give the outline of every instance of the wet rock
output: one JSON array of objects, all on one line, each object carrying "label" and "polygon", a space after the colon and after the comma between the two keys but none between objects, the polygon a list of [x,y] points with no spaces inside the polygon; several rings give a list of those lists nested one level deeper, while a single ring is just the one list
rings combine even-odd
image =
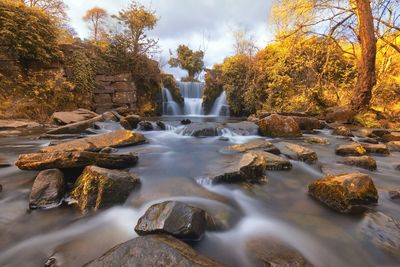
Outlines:
[{"label": "wet rock", "polygon": [[357,143],[349,143],[351,144],[346,144],[338,145],[336,148],[335,152],[337,155],[344,156],[362,156],[366,154],[367,152],[363,146]]},{"label": "wet rock", "polygon": [[148,121],[142,121],[138,124],[138,128],[142,131],[153,131],[154,129],[154,127],[152,123]]},{"label": "wet rock", "polygon": [[358,141],[362,143],[375,144],[379,144],[379,141],[373,138],[368,138],[368,137],[366,138],[360,138]]},{"label": "wet rock", "polygon": [[190,119],[185,119],[181,121],[181,124],[184,125],[188,125],[192,123]]},{"label": "wet rock", "polygon": [[351,130],[344,126],[338,126],[340,127],[336,127],[332,132],[333,136],[334,135],[349,137],[354,137],[354,136]]},{"label": "wet rock", "polygon": [[368,212],[365,216],[360,224],[359,233],[363,239],[373,243],[376,246],[385,250],[394,255],[398,255],[400,248],[400,220],[386,215],[380,212]]},{"label": "wet rock", "polygon": [[39,173],[34,182],[32,188],[29,201],[29,207],[32,209],[42,209],[54,207],[59,205],[65,193],[66,185],[64,178],[64,174],[60,170],[56,169],[49,169]]},{"label": "wet rock", "polygon": [[367,156],[362,156],[358,157],[346,157],[340,160],[339,163],[346,164],[344,165],[354,166],[362,168],[373,171],[377,169],[377,164],[375,159],[371,157]]},{"label": "wet rock", "polygon": [[214,183],[224,183],[247,182],[262,182],[266,181],[266,171],[267,163],[264,157],[252,152],[248,152],[241,157],[239,161],[235,160],[228,162],[225,166],[221,166],[223,173],[215,175],[210,177],[210,180]]},{"label": "wet rock", "polygon": [[208,123],[193,123],[185,127],[182,133],[185,136],[204,137],[208,137],[219,136],[223,128],[222,128],[221,124],[210,122],[206,122]]},{"label": "wet rock", "polygon": [[231,123],[227,123],[226,126],[229,130],[236,134],[244,136],[253,135],[257,135],[258,133],[259,128],[258,128],[257,124],[256,124],[252,122],[242,121],[243,122]]},{"label": "wet rock", "polygon": [[71,141],[67,142],[54,146],[41,149],[40,151],[44,153],[48,153],[62,151],[99,151],[106,147],[110,147],[115,148],[136,145],[146,142],[145,138],[142,134],[131,131],[125,130],[118,130],[112,132]]},{"label": "wet rock", "polygon": [[296,116],[292,116],[292,117],[297,123],[302,131],[308,131],[316,129],[322,129],[324,125],[316,118],[310,117],[304,117]]},{"label": "wet rock", "polygon": [[393,200],[400,200],[400,191],[389,191],[388,193],[390,198]]},{"label": "wet rock", "polygon": [[79,134],[84,133],[87,129],[92,128],[94,127],[95,123],[110,120],[110,119],[117,120],[117,119],[112,113],[108,112],[105,113],[97,116],[90,119],[69,124],[51,130],[46,133],[49,134]]},{"label": "wet rock", "polygon": [[390,142],[387,144],[389,149],[391,150],[389,151],[396,152],[400,152],[400,141],[393,141],[391,142]]},{"label": "wet rock", "polygon": [[4,160],[5,159],[0,158],[0,168],[4,168],[12,166],[12,165]]},{"label": "wet rock", "polygon": [[259,131],[262,136],[277,137],[298,137],[302,135],[300,129],[299,125],[297,123],[292,117],[288,117],[275,114],[273,114],[268,117],[260,120],[256,123],[259,127]]},{"label": "wet rock", "polygon": [[7,120],[0,120],[0,131],[9,131],[27,129],[29,129],[38,128],[42,126],[38,123],[31,121],[27,121]]},{"label": "wet rock", "polygon": [[136,129],[141,120],[141,117],[137,115],[128,115],[128,116],[121,118],[120,121],[121,127],[122,125],[125,129],[130,130]]},{"label": "wet rock", "polygon": [[99,153],[109,154],[113,153],[117,153],[118,151],[118,149],[110,147],[106,147],[102,149],[101,149]]},{"label": "wet rock", "polygon": [[197,267],[218,267],[223,265],[203,256],[199,255],[195,250],[185,243],[168,235],[152,235],[150,236],[139,237],[117,246],[112,249],[99,258],[85,265],[85,267],[114,266],[129,266],[133,267],[146,266]]},{"label": "wet rock", "polygon": [[169,234],[179,239],[190,240],[200,240],[204,235],[206,228],[206,212],[203,210],[186,204],[181,202],[171,201],[167,201],[159,204],[152,205],[138,221],[135,230],[139,235],[164,234]]},{"label": "wet rock", "polygon": [[317,180],[311,183],[308,188],[309,194],[329,207],[341,213],[350,213],[358,210],[360,206],[365,205],[374,204],[378,202],[378,194],[372,179],[367,174],[359,173],[352,173],[350,174],[346,174],[335,176],[329,176],[323,179]]},{"label": "wet rock", "polygon": [[77,200],[77,205],[83,212],[90,211],[96,211],[100,209],[104,209],[116,205],[123,204],[126,200],[131,192],[140,185],[140,179],[134,174],[123,171],[106,169],[95,166],[87,166],[84,170],[81,176],[77,180],[71,193],[71,197]]},{"label": "wet rock", "polygon": [[0,130],[0,137],[12,137],[22,135],[22,131],[16,130]]},{"label": "wet rock", "polygon": [[61,140],[59,141],[65,140],[63,141],[68,140],[84,138],[88,135],[80,134],[62,134],[58,135],[48,134],[43,134],[41,135],[40,135],[39,139],[44,140],[42,139],[57,140]]},{"label": "wet rock", "polygon": [[400,141],[400,133],[389,133],[391,134],[386,134],[381,137],[381,139],[384,143],[385,142]]},{"label": "wet rock", "polygon": [[349,123],[353,121],[354,117],[357,114],[349,107],[332,107],[334,108],[329,108],[327,111],[326,117],[326,121],[330,123],[337,122],[345,123]]},{"label": "wet rock", "polygon": [[276,144],[277,147],[281,152],[283,154],[289,158],[295,160],[303,161],[308,163],[312,163],[318,160],[318,158],[316,152],[308,148],[295,144],[284,142],[280,142]]},{"label": "wet rock", "polygon": [[247,252],[251,257],[254,261],[258,262],[260,266],[283,267],[311,267],[313,266],[300,252],[293,248],[277,240],[268,238],[270,239],[265,239],[253,240],[249,241],[246,245]]},{"label": "wet rock", "polygon": [[136,164],[138,160],[137,156],[132,154],[122,155],[106,154],[82,151],[76,151],[72,152],[60,152],[40,153],[24,154],[20,155],[15,165],[22,170],[41,170],[57,168],[58,169],[81,168],[90,165],[95,165],[107,168],[124,168],[132,166]]},{"label": "wet rock", "polygon": [[271,142],[264,140],[259,139],[243,144],[239,144],[230,146],[229,149],[230,150],[243,153],[246,152],[254,150],[259,150],[264,151],[275,154],[280,154],[280,153],[279,149],[274,146]]},{"label": "wet rock", "polygon": [[78,109],[78,110],[66,112],[55,112],[51,117],[52,120],[58,125],[64,125],[78,122],[83,121],[94,118],[94,117],[98,116],[98,114],[89,110],[85,109]]},{"label": "wet rock", "polygon": [[156,124],[159,129],[163,131],[167,129],[165,128],[167,128],[165,123],[161,121],[157,121]]},{"label": "wet rock", "polygon": [[304,138],[304,142],[312,144],[315,144],[326,145],[330,144],[329,140],[325,138],[313,136],[311,137],[306,137]]},{"label": "wet rock", "polygon": [[274,154],[263,151],[252,151],[252,153],[254,153],[258,155],[259,156],[264,158],[267,164],[266,167],[267,170],[276,171],[284,170],[288,170],[292,169],[292,165],[288,159],[278,156]]},{"label": "wet rock", "polygon": [[364,144],[361,146],[363,146],[367,153],[379,154],[384,155],[389,155],[390,153],[388,146],[384,144]]}]

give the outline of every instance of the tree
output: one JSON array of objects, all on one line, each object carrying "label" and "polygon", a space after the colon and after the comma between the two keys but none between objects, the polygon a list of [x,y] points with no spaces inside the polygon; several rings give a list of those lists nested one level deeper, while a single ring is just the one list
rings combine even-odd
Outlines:
[{"label": "tree", "polygon": [[233,35],[235,43],[234,42],[235,55],[243,55],[254,56],[255,52],[256,52],[257,48],[253,39],[253,36],[249,36],[248,32],[244,30],[237,30],[233,32]]},{"label": "tree", "polygon": [[35,8],[30,8],[19,2],[0,1],[0,46],[5,47],[10,55],[19,62],[27,72],[31,63],[36,63],[49,64],[61,58],[62,54],[59,49],[57,43],[58,29],[47,14],[42,11]]},{"label": "tree", "polygon": [[135,55],[142,55],[154,52],[153,50],[157,48],[158,41],[147,36],[146,32],[153,29],[157,25],[158,19],[154,11],[149,9],[135,1],[132,1],[130,6],[128,9],[120,11],[117,16],[112,16],[117,19],[119,23],[125,26],[126,28],[123,35],[126,37],[129,42],[129,48],[133,53]]},{"label": "tree", "polygon": [[204,56],[204,52],[200,50],[196,51],[191,50],[188,46],[184,45],[180,45],[177,49],[177,57],[171,57],[169,61],[170,66],[175,68],[180,66],[180,68],[188,71],[188,75],[187,80],[192,81],[196,81],[197,75],[201,73],[204,67],[204,62],[203,60]]},{"label": "tree", "polygon": [[63,0],[22,0],[22,2],[26,5],[30,7],[35,7],[40,9],[44,11],[48,14],[53,17],[55,17],[61,20],[65,20],[66,16],[66,11],[65,13],[66,6]]},{"label": "tree", "polygon": [[95,7],[93,8],[88,10],[83,18],[84,21],[90,24],[90,26],[89,26],[91,30],[93,35],[93,39],[95,44],[98,44],[101,35],[104,35],[105,32],[103,23],[104,24],[108,16],[108,14],[105,9],[99,7]]}]

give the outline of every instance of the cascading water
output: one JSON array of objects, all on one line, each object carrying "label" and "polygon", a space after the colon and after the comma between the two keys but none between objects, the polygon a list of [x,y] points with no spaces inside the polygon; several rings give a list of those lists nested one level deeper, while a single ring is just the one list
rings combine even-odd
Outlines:
[{"label": "cascading water", "polygon": [[203,106],[202,108],[203,101],[204,85],[203,83],[193,82],[179,82],[177,83],[180,88],[181,95],[183,96],[184,100],[184,115],[193,116],[199,116],[204,115]]},{"label": "cascading water", "polygon": [[167,88],[163,88],[162,90],[163,102],[163,115],[172,115],[172,116],[181,114],[181,109],[178,103],[174,101],[174,100],[171,93]]},{"label": "cascading water", "polygon": [[219,97],[216,100],[211,111],[211,113],[210,115],[214,116],[218,116],[229,117],[230,115],[229,106],[227,102],[226,92],[224,90]]}]

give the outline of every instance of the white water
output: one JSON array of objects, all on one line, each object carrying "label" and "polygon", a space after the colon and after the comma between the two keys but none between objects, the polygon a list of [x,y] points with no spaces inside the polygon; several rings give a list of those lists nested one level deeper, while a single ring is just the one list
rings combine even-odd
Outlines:
[{"label": "white water", "polygon": [[179,82],[177,83],[180,88],[181,95],[183,96],[184,100],[184,115],[193,116],[199,116],[204,115],[203,108],[202,106],[203,102],[204,84],[202,83],[190,82]]},{"label": "white water", "polygon": [[177,115],[181,113],[181,109],[179,105],[174,100],[171,93],[167,88],[163,88],[162,90],[163,102],[163,114],[166,115]]},{"label": "white water", "polygon": [[229,106],[227,102],[226,92],[224,90],[219,97],[216,100],[211,111],[211,115],[216,116],[230,117]]}]

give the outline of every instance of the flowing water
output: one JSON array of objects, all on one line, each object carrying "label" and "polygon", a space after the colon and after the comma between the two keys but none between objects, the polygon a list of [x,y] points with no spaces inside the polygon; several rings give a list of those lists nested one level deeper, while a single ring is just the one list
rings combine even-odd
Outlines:
[{"label": "flowing water", "polygon": [[[139,164],[129,170],[141,176],[142,184],[140,190],[133,192],[124,205],[84,217],[66,205],[54,209],[28,211],[28,199],[32,183],[37,173],[20,171],[14,166],[0,169],[0,184],[4,185],[0,197],[0,266],[42,266],[51,254],[64,266],[79,266],[99,256],[114,246],[135,237],[134,228],[138,219],[151,204],[167,200],[180,200],[200,207],[220,219],[225,227],[224,231],[208,231],[204,239],[193,245],[196,250],[205,255],[231,266],[253,266],[246,252],[246,242],[254,238],[271,237],[278,239],[296,248],[315,265],[324,267],[351,266],[399,266],[400,253],[396,256],[390,255],[362,238],[358,233],[361,218],[336,213],[307,196],[307,185],[314,180],[323,176],[319,169],[319,164],[329,164],[334,166],[337,159],[333,152],[336,144],[346,142],[331,136],[328,131],[319,131],[318,135],[329,139],[332,143],[328,146],[306,145],[316,151],[319,157],[319,163],[313,165],[292,161],[293,167],[291,171],[276,172],[267,171],[268,183],[261,185],[210,185],[203,177],[239,155],[228,153],[226,147],[260,138],[252,133],[246,136],[226,128],[221,131],[222,137],[197,138],[180,134],[183,129],[175,120],[170,123],[169,131],[144,132],[149,144],[121,149],[120,153],[135,152],[139,154]],[[398,218],[400,205],[388,198],[387,189],[400,187],[399,175],[392,166],[400,162],[400,153],[385,157],[376,157],[380,169],[375,172],[367,172],[373,177],[380,196],[379,205],[372,208]],[[19,154],[33,152],[48,144],[49,140],[38,140],[33,136],[0,138],[0,157],[10,162],[15,161]],[[114,123],[105,127],[109,130],[119,128]],[[298,144],[302,141],[292,140]],[[275,138],[273,142],[281,141]]]}]

